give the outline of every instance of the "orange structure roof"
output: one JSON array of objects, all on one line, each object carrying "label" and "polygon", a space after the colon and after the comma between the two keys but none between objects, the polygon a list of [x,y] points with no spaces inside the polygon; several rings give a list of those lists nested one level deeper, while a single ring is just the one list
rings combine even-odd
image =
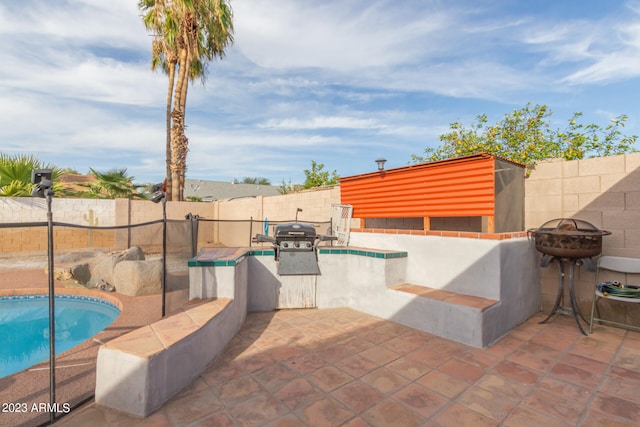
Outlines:
[{"label": "orange structure roof", "polygon": [[470,216],[493,216],[495,212],[495,176],[496,156],[482,153],[462,157],[386,170],[340,178],[341,194],[341,203],[353,205],[353,216],[359,218],[443,217]]}]

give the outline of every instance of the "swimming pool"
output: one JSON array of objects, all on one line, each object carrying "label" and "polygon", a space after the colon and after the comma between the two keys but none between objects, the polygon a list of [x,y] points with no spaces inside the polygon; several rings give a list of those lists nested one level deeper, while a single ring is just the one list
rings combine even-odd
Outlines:
[{"label": "swimming pool", "polygon": [[[49,356],[49,295],[19,295],[17,296],[0,296],[0,378],[10,375],[47,360]],[[81,295],[55,295],[55,346],[56,354],[60,354],[82,343],[107,327],[119,316],[120,310],[113,304],[102,299]]]}]

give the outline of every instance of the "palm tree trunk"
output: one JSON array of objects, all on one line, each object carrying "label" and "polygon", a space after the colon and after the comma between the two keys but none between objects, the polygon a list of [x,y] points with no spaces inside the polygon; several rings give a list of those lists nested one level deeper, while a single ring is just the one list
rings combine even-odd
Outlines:
[{"label": "palm tree trunk", "polygon": [[183,126],[183,137],[180,142],[179,147],[180,151],[178,156],[179,160],[179,188],[180,200],[184,200],[184,187],[187,164],[188,144],[188,139],[186,136],[186,121],[185,123],[187,97],[189,81],[188,73],[181,89],[182,92],[180,98],[182,105],[181,111],[183,112],[182,116]]},{"label": "palm tree trunk", "polygon": [[183,189],[181,183],[186,163],[186,155],[188,143],[185,133],[185,120],[186,88],[189,76],[188,71],[188,53],[184,50],[179,54],[177,82],[174,93],[174,100],[173,111],[171,116],[172,120],[172,144],[171,160],[172,194],[175,200],[182,201]]},{"label": "palm tree trunk", "polygon": [[169,71],[169,81],[167,94],[166,115],[166,133],[165,160],[166,168],[165,172],[166,186],[165,191],[167,200],[172,201],[172,185],[171,162],[172,143],[171,130],[172,123],[171,116],[174,83],[175,79],[175,74],[176,64],[174,63],[169,65],[168,69]]}]

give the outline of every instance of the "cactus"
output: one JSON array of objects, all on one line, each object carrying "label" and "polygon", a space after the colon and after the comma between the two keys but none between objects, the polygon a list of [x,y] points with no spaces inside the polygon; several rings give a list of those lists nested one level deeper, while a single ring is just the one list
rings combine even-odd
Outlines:
[{"label": "cactus", "polygon": [[95,213],[93,209],[89,209],[88,213],[82,215],[84,220],[90,225],[88,226],[97,226],[99,222],[99,220],[97,216],[95,216]]},{"label": "cactus", "polygon": [[[98,217],[96,216],[94,211],[93,209],[89,209],[88,213],[82,215],[83,219],[88,223],[90,227],[94,227],[98,225],[99,221]],[[88,233],[88,246],[91,247],[93,246],[93,230],[89,228]]]}]

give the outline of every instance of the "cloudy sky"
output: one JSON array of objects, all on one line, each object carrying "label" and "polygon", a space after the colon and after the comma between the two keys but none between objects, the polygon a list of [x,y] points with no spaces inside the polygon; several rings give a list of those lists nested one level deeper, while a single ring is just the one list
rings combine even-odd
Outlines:
[{"label": "cloudy sky", "polygon": [[[559,128],[563,127],[576,110],[584,113],[585,121],[605,125],[618,114],[629,115],[625,133],[640,135],[640,2],[588,0],[493,1],[455,0],[233,0],[235,39],[224,60],[210,64],[207,83],[190,86],[186,119],[190,147],[187,178],[222,180],[257,176],[269,178],[273,184],[304,182],[304,172],[314,160],[345,176],[373,171],[376,157],[388,158],[387,168],[403,166],[426,147],[439,145],[438,137],[456,120],[469,125],[478,114],[486,113],[492,123],[529,102],[549,105]],[[145,32],[135,0],[24,0],[0,2],[0,152],[33,154],[46,163],[78,170],[124,168],[140,182],[158,182],[164,178],[164,113],[167,76],[150,71],[150,36]]]}]

